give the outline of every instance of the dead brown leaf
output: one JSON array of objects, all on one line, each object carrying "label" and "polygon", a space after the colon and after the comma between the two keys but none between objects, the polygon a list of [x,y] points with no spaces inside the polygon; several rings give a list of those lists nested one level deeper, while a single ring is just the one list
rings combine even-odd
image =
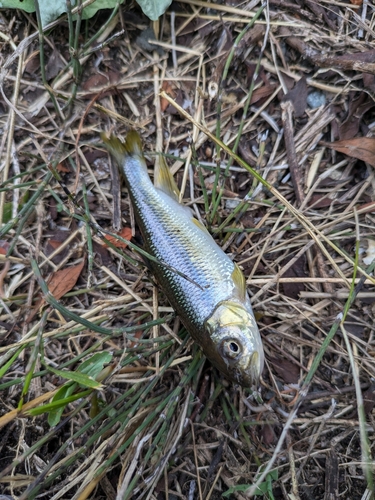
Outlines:
[{"label": "dead brown leaf", "polygon": [[[49,257],[58,249],[59,249],[71,234],[71,230],[59,229],[57,228],[49,233],[48,238],[45,243],[44,248],[44,253]],[[70,246],[67,245],[59,251],[53,258],[52,256],[52,262],[57,265],[61,263],[63,259],[65,259],[68,254]],[[56,205],[52,201],[51,207],[51,216],[52,218],[55,214],[52,212],[56,211],[56,217],[57,215]]]},{"label": "dead brown leaf", "polygon": [[6,240],[0,240],[0,254],[5,255],[6,255],[9,249],[10,245]]},{"label": "dead brown leaf", "polygon": [[285,95],[283,99],[284,101],[289,100],[293,103],[294,112],[296,117],[300,117],[304,114],[307,104],[307,99],[308,93],[306,79],[304,75],[289,92]]},{"label": "dead brown leaf", "polygon": [[109,267],[111,266],[113,262],[110,254],[105,245],[102,244],[95,241],[93,241],[93,250],[95,254],[96,257],[100,260],[101,264],[107,266],[105,267]]},{"label": "dead brown leaf", "polygon": [[49,240],[48,241],[49,245],[55,250],[60,246],[62,245],[62,242],[60,241],[55,240],[51,239]]},{"label": "dead brown leaf", "polygon": [[262,426],[261,431],[261,438],[264,445],[268,447],[272,445],[276,442],[277,438],[274,428],[274,425],[268,424],[266,424]]},{"label": "dead brown leaf", "polygon": [[109,86],[117,84],[119,81],[121,76],[119,72],[110,70],[106,73],[95,73],[88,78],[82,85],[83,89],[87,91],[100,90],[101,88],[105,88]]},{"label": "dead brown leaf", "polygon": [[[112,243],[112,244],[118,248],[123,249],[127,247],[127,244],[121,241],[115,237],[114,236],[106,235],[106,239]],[[125,239],[130,241],[132,237],[132,232],[131,228],[127,227],[123,227],[122,230],[116,233],[119,236]],[[106,243],[105,246],[107,246]]]},{"label": "dead brown leaf", "polygon": [[[304,256],[301,256],[298,260],[294,262],[293,266],[289,267],[285,272],[283,276],[291,278],[298,277],[306,277],[305,267],[306,269],[306,260]],[[291,282],[287,283],[283,283],[282,285],[285,296],[298,300],[299,299],[299,295],[301,291],[305,290],[305,284],[298,282]],[[286,260],[285,264],[288,262]]]},{"label": "dead brown leaf", "polygon": [[309,208],[310,207],[314,207],[314,209],[327,207],[332,205],[333,199],[327,196],[323,196],[319,194],[315,194],[314,196],[313,194],[308,203]]},{"label": "dead brown leaf", "polygon": [[25,62],[24,67],[24,71],[30,75],[34,75],[35,72],[40,69],[39,51],[33,51],[28,57]]},{"label": "dead brown leaf", "polygon": [[339,126],[339,140],[346,140],[351,139],[355,137],[359,131],[362,120],[363,115],[373,107],[375,103],[367,94],[362,92],[357,99],[349,99],[349,105],[348,116],[344,122]]},{"label": "dead brown leaf", "polygon": [[46,77],[47,81],[49,81],[56,77],[60,70],[64,68],[64,64],[60,56],[60,54],[58,50],[54,49],[50,55],[45,69]]},{"label": "dead brown leaf", "polygon": [[358,137],[356,138],[339,141],[333,142],[335,143],[322,142],[322,145],[329,147],[337,151],[366,162],[375,167],[375,137]]},{"label": "dead brown leaf", "polygon": [[65,173],[69,173],[71,171],[69,167],[68,168],[64,162],[61,162],[57,165],[56,170],[59,172]]},{"label": "dead brown leaf", "polygon": [[252,95],[250,104],[254,104],[261,100],[262,99],[268,98],[274,91],[276,87],[275,85],[270,84],[261,87],[255,90],[254,89],[253,95]]},{"label": "dead brown leaf", "polygon": [[75,266],[68,267],[60,270],[52,274],[50,278],[47,283],[50,293],[57,299],[59,299],[68,292],[74,287],[80,275],[85,262],[84,258],[81,263]]},{"label": "dead brown leaf", "polygon": [[[54,297],[58,300],[59,299],[68,292],[74,287],[83,268],[85,262],[84,258],[81,263],[77,265],[62,269],[52,274],[49,279],[47,283],[49,290]],[[26,324],[30,323],[41,308],[45,305],[45,300],[42,296],[41,298],[39,298],[26,319]]]},{"label": "dead brown leaf", "polygon": [[372,75],[367,73],[363,73],[362,77],[363,81],[364,87],[369,90],[375,91],[375,75]]},{"label": "dead brown leaf", "polygon": [[284,382],[288,384],[293,383],[298,383],[299,377],[299,370],[298,366],[293,363],[285,358],[278,357],[274,357],[269,360],[273,368],[279,377],[280,376],[284,381]]},{"label": "dead brown leaf", "polygon": [[[238,193],[235,193],[227,189],[223,189],[222,193],[223,195],[224,196],[230,198],[238,198]],[[214,184],[208,180],[205,180],[204,182],[207,189],[212,190],[214,186]],[[221,189],[220,187],[217,187],[217,192],[219,193]]]},{"label": "dead brown leaf", "polygon": [[[162,85],[162,90],[163,90],[169,95],[174,98],[175,98],[176,94],[175,90],[175,86],[172,82],[168,81],[164,81]],[[161,111],[164,112],[167,108],[169,106],[169,102],[164,98],[161,98],[161,102],[160,107],[161,105]]]},{"label": "dead brown leaf", "polygon": [[375,202],[372,201],[365,204],[358,206],[357,210],[362,212],[363,213],[371,213],[375,212]]}]

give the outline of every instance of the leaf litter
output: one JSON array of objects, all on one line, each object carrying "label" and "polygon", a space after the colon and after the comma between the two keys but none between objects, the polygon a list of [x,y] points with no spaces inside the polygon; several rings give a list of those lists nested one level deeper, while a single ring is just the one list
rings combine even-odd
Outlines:
[{"label": "leaf litter", "polygon": [[326,145],[331,148],[338,152],[344,153],[346,155],[357,159],[369,164],[373,167],[375,167],[375,137],[355,137],[357,138],[341,140],[331,143],[327,143],[323,142],[323,145]]},{"label": "leaf litter", "polygon": [[[0,12],[3,65],[0,79],[1,173],[0,210],[3,216],[1,264],[6,265],[0,303],[0,494],[28,498],[124,498],[190,499],[249,498],[252,484],[267,498],[370,498],[372,480],[364,464],[374,440],[374,322],[375,292],[372,266],[375,217],[374,180],[374,56],[370,9],[368,3],[271,1],[257,23],[234,42],[260,6],[260,2],[209,2],[182,0],[174,2],[159,23],[150,23],[138,7],[127,4],[115,12],[101,11],[76,32],[76,22],[62,17],[40,45],[34,15],[13,11]],[[265,346],[267,363],[259,393],[230,384],[204,360],[180,324],[138,253],[108,235],[111,246],[102,245],[100,229],[123,227],[122,237],[139,247],[143,245],[124,186],[115,217],[113,189],[121,189],[99,138],[104,129],[124,136],[131,127],[140,131],[151,173],[158,153],[163,153],[182,192],[183,202],[191,207],[244,272]],[[47,424],[53,396],[66,393],[61,373],[71,374],[100,355],[112,363],[102,369],[101,391],[69,385],[71,393]],[[53,279],[46,285],[54,297],[48,308],[39,309],[39,287],[51,273]],[[255,170],[253,175],[216,144],[210,133],[234,150]],[[23,408],[18,407],[24,387],[28,387]],[[31,262],[36,262],[40,277],[31,272]],[[41,50],[48,69],[45,75],[40,58]],[[261,175],[270,185],[261,185],[255,174]],[[25,412],[30,408],[39,414],[33,418]],[[173,102],[157,94],[163,89]],[[289,202],[297,212],[286,209]]]}]

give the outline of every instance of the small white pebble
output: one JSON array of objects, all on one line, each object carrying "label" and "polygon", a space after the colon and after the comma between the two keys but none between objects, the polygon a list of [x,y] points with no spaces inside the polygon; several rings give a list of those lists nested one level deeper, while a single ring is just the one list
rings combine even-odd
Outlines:
[{"label": "small white pebble", "polygon": [[363,263],[368,266],[369,265],[372,263],[375,258],[375,240],[369,239],[367,239],[368,247],[366,251],[366,257],[363,258]]},{"label": "small white pebble", "polygon": [[241,202],[241,200],[235,199],[228,199],[226,200],[225,201],[225,208],[229,210],[231,210],[237,207]]},{"label": "small white pebble", "polygon": [[308,104],[310,108],[314,109],[326,104],[326,99],[325,94],[319,91],[313,91],[308,95],[307,100],[307,104]]}]

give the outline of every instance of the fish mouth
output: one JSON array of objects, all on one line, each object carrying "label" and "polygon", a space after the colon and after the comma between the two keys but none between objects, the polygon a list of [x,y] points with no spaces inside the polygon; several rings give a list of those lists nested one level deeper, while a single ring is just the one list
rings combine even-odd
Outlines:
[{"label": "fish mouth", "polygon": [[258,351],[255,351],[251,357],[249,365],[249,366],[250,371],[252,379],[258,383],[259,383],[260,376],[261,374],[260,357]]},{"label": "fish mouth", "polygon": [[261,374],[263,367],[261,364],[261,358],[259,353],[260,352],[256,351],[252,353],[245,369],[240,376],[242,384],[248,387],[257,387],[259,384]]}]

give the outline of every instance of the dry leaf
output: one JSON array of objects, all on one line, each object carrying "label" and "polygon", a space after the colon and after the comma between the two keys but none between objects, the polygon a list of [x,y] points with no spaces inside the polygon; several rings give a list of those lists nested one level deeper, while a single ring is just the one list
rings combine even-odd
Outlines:
[{"label": "dry leaf", "polygon": [[359,206],[357,208],[358,211],[361,211],[361,213],[371,213],[375,212],[375,202],[373,201],[366,203]]},{"label": "dry leaf", "polygon": [[359,96],[358,98],[354,99],[355,93],[350,94],[348,115],[346,119],[339,127],[339,139],[343,141],[354,138],[358,133],[360,129],[360,124],[365,113],[375,106],[375,102],[367,94],[363,92]]},{"label": "dry leaf", "polygon": [[[44,246],[44,253],[49,257],[59,248],[59,252],[51,259],[53,263],[57,265],[61,263],[67,256],[69,252],[70,248],[70,244],[65,245],[61,250],[60,247],[64,244],[71,234],[71,230],[65,230],[56,228],[56,229],[50,232]],[[52,205],[52,210],[54,209],[54,205]]]},{"label": "dry leaf", "polygon": [[[77,265],[62,269],[52,274],[49,279],[47,283],[49,290],[54,297],[58,300],[59,299],[68,292],[74,287],[83,268],[85,262],[84,258],[81,263]],[[26,319],[26,324],[30,323],[38,312],[45,304],[45,300],[42,296],[36,303]]]},{"label": "dry leaf", "polygon": [[56,167],[56,169],[58,172],[69,173],[71,171],[69,167],[67,167],[64,163],[60,162]]},{"label": "dry leaf", "polygon": [[65,66],[58,50],[54,49],[50,55],[47,63],[45,68],[45,72],[46,78],[48,81],[54,78],[55,78],[60,71]]},{"label": "dry leaf", "polygon": [[270,85],[263,86],[255,90],[254,89],[253,95],[252,95],[250,104],[254,104],[258,102],[260,100],[269,97],[274,91],[276,87],[276,86],[272,84],[268,84]]},{"label": "dry leaf", "polygon": [[[106,235],[105,238],[118,248],[123,249],[127,248],[127,244],[121,241],[115,237],[114,236]],[[127,227],[123,227],[121,231],[116,233],[116,234],[125,239],[130,241],[132,237],[132,232],[131,228]],[[105,246],[109,246],[107,245],[105,244]]]},{"label": "dry leaf", "polygon": [[332,205],[332,204],[334,200],[328,196],[323,196],[319,194],[315,194],[317,195],[312,195],[312,196],[309,201],[308,204],[309,207],[313,207],[314,209],[327,207]]},{"label": "dry leaf", "polygon": [[298,383],[300,371],[297,365],[288,360],[284,358],[278,357],[273,357],[268,359],[277,375],[283,379],[285,383],[290,384],[294,384]]},{"label": "dry leaf", "polygon": [[110,70],[105,73],[95,73],[88,78],[82,85],[83,89],[86,91],[100,90],[102,88],[106,88],[111,86],[117,84],[120,78],[120,72]]},{"label": "dry leaf", "polygon": [[274,429],[274,425],[270,424],[266,424],[262,426],[261,431],[261,438],[264,445],[268,447],[275,443],[277,439]]},{"label": "dry leaf", "polygon": [[52,274],[47,284],[50,292],[56,299],[59,299],[68,292],[74,287],[79,277],[84,266],[85,260],[83,259],[81,263],[75,266],[68,267],[60,270]]},{"label": "dry leaf", "polygon": [[[298,277],[305,277],[306,275],[305,268],[306,270],[306,260],[305,256],[301,256],[293,265],[284,272],[283,276],[291,278]],[[300,292],[305,290],[305,284],[298,282],[291,282],[287,283],[282,284],[284,294],[288,297],[298,300]],[[284,262],[287,263],[287,261]]]},{"label": "dry leaf", "polygon": [[63,242],[55,240],[51,239],[49,239],[48,242],[49,245],[55,250],[61,246]]},{"label": "dry leaf", "polygon": [[93,241],[93,250],[95,254],[96,257],[100,260],[101,264],[107,267],[111,266],[113,262],[111,255],[107,249],[106,246],[101,243],[99,243],[95,241]]},{"label": "dry leaf", "polygon": [[[139,339],[142,337],[143,331],[144,330],[137,330],[133,336],[134,338]],[[138,345],[139,344],[135,341],[131,341],[129,345],[130,348],[132,348]],[[139,321],[136,323],[139,325],[142,323]]]},{"label": "dry leaf", "polygon": [[307,99],[308,93],[306,79],[305,77],[302,77],[295,85],[293,89],[291,90],[284,96],[283,101],[289,100],[292,102],[295,114],[296,117],[300,117],[304,114],[307,104]]},{"label": "dry leaf", "polygon": [[[233,192],[227,189],[223,189],[222,193],[223,195],[224,196],[230,198],[237,198],[239,197],[238,193]],[[212,179],[210,178],[204,180],[205,186],[208,190],[212,190],[214,186],[214,183],[209,181]],[[220,192],[222,188],[218,186],[217,189],[218,194]]]},{"label": "dry leaf", "polygon": [[0,240],[0,254],[5,255],[6,255],[10,247],[10,244],[5,240]]},{"label": "dry leaf", "polygon": [[370,138],[366,137],[358,137],[348,140],[337,141],[333,143],[323,142],[322,141],[322,145],[329,147],[337,151],[366,162],[375,167],[375,137]]},{"label": "dry leaf", "polygon": [[364,88],[365,88],[369,91],[375,91],[375,75],[367,73],[363,73],[362,76]]},{"label": "dry leaf", "polygon": [[[164,81],[162,85],[162,90],[163,90],[169,95],[173,98],[177,97],[176,96],[176,93],[174,89],[175,87],[173,83],[168,81]],[[161,98],[160,107],[161,105],[161,111],[164,112],[169,105],[169,103],[165,98]]]}]

